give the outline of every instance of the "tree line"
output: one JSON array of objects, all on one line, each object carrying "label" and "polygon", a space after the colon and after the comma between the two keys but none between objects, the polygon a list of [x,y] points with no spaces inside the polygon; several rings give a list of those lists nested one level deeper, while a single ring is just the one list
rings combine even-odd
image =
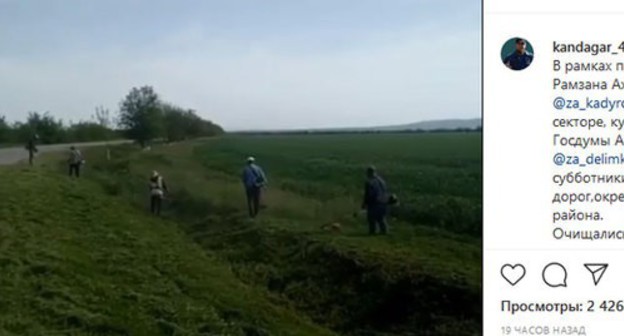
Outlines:
[{"label": "tree line", "polygon": [[109,110],[102,107],[96,107],[92,120],[71,124],[66,124],[49,113],[30,112],[25,121],[9,123],[4,116],[0,116],[0,144],[19,144],[26,143],[36,135],[39,143],[46,144],[98,141],[105,141],[119,139],[131,139],[144,146],[157,139],[171,142],[203,137],[216,136],[225,132],[219,125],[198,116],[194,110],[183,108],[171,103],[163,102],[151,86],[144,86],[139,88],[133,88],[124,99],[120,102],[119,111],[116,115],[111,114]]}]

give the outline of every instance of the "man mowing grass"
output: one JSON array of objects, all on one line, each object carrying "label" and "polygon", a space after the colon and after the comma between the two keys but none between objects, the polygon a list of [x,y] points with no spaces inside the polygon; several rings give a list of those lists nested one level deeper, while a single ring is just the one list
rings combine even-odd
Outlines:
[{"label": "man mowing grass", "polygon": [[367,219],[369,226],[369,234],[374,235],[378,232],[383,235],[387,234],[388,230],[388,225],[386,219],[388,211],[388,206],[397,204],[398,202],[396,195],[389,195],[387,188],[386,182],[379,176],[375,167],[371,166],[366,169],[367,180],[365,181],[362,209],[367,211]]},{"label": "man mowing grass", "polygon": [[160,215],[162,207],[162,203],[164,196],[165,192],[168,192],[168,189],[164,179],[157,171],[153,171],[152,175],[149,180],[150,182],[149,186],[150,190],[150,205],[151,213],[158,216]]},{"label": "man mowing grass", "polygon": [[70,150],[70,154],[68,159],[69,169],[69,176],[79,178],[81,169],[82,166],[85,162],[84,158],[80,150],[78,150],[75,146],[71,146]]},{"label": "man mowing grass", "polygon": [[254,218],[258,215],[260,208],[260,202],[262,189],[265,187],[268,181],[264,172],[261,167],[255,164],[255,158],[249,157],[247,160],[247,164],[243,170],[242,177],[242,181],[245,188],[249,213],[250,217]]}]

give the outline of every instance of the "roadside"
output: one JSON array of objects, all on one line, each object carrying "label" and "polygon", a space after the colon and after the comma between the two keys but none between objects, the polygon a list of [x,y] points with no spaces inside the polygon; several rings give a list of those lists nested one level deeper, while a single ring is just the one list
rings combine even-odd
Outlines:
[{"label": "roadside", "polygon": [[[203,158],[210,157],[212,161],[222,159],[210,151],[211,142],[189,142],[154,148],[151,152],[140,152],[129,146],[118,146],[113,151],[113,160],[106,161],[101,147],[87,151],[91,169],[86,178],[98,182],[106,194],[124,199],[137,207],[146,208],[145,179],[156,168],[171,184],[171,193],[163,216],[174,223],[208,253],[215,254],[228,263],[239,280],[253,287],[260,287],[278,296],[282,307],[292,307],[314,321],[341,334],[356,335],[384,334],[409,335],[414,330],[421,330],[414,335],[478,335],[480,306],[479,246],[469,239],[422,227],[396,223],[393,227],[393,234],[382,239],[374,239],[362,234],[361,219],[348,214],[336,217],[335,208],[344,207],[346,203],[340,200],[326,202],[280,188],[275,176],[265,201],[270,205],[259,219],[252,221],[246,220],[238,177],[212,170],[204,165]],[[335,221],[341,222],[341,233],[322,230],[321,225]]]},{"label": "roadside", "polygon": [[[0,197],[4,200],[0,206],[0,287],[4,309],[0,321],[1,335],[209,335],[259,336],[274,335],[333,335],[333,333],[293,310],[280,304],[280,299],[262,288],[249,285],[239,280],[229,265],[215,254],[200,248],[172,221],[152,217],[129,204],[126,200],[102,193],[101,186],[86,178],[78,182],[58,174],[55,168],[62,153],[45,154],[35,169],[12,166],[0,168]],[[54,152],[56,148],[46,148],[47,153]],[[63,151],[68,145],[55,146]],[[104,152],[104,148],[92,149]],[[85,147],[97,146],[92,143]]]},{"label": "roadside", "polygon": [[[95,142],[72,144],[65,144],[43,145],[38,146],[38,155],[46,153],[68,150],[71,145],[74,145],[80,148],[85,148],[109,145],[117,145],[131,143],[133,142],[130,140],[114,140],[116,141],[100,142]],[[28,152],[22,147],[11,147],[7,148],[0,148],[0,165],[8,165],[15,164],[28,159]]]},{"label": "roadside", "polygon": [[[103,195],[126,203],[135,210],[146,207],[146,177],[156,168],[171,182],[172,194],[166,201],[165,221],[176,231],[231,270],[234,279],[230,280],[268,294],[272,303],[297,316],[345,335],[401,334],[434,335],[472,336],[478,334],[480,281],[478,268],[479,248],[469,240],[421,227],[395,225],[391,236],[380,239],[372,239],[361,234],[361,220],[348,214],[336,217],[336,208],[350,207],[340,199],[324,202],[311,196],[280,188],[276,179],[266,200],[270,206],[259,221],[253,222],[246,220],[240,198],[240,186],[237,177],[210,169],[204,159],[223,160],[210,150],[214,144],[211,140],[180,143],[156,147],[146,153],[133,146],[116,146],[112,148],[112,160],[106,160],[105,149],[96,147],[84,151],[90,166],[84,182],[98,184]],[[62,151],[70,145],[63,145],[58,152],[43,156],[41,171],[53,174],[63,167]],[[335,219],[342,224],[342,233],[326,232],[318,227]]]}]

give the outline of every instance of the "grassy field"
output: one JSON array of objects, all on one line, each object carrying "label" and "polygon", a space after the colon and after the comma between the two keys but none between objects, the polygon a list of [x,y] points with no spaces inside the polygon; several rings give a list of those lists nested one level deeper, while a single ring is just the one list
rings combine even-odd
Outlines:
[{"label": "grassy field", "polygon": [[237,174],[245,157],[251,155],[258,158],[259,162],[271,177],[272,187],[308,198],[337,204],[337,216],[351,209],[356,209],[360,202],[365,168],[371,164],[377,167],[392,189],[402,200],[402,206],[394,210],[393,215],[404,222],[438,228],[457,233],[481,237],[481,134],[450,134],[329,135],[309,136],[237,137],[227,138],[200,148],[195,152],[208,169],[222,172],[228,175]]},{"label": "grassy field", "polygon": [[0,251],[0,335],[301,335],[332,335],[329,331],[277,305],[277,299],[260,289],[239,282],[227,264],[219,261],[213,254],[201,249],[178,230],[176,224],[150,217],[119,199],[103,194],[99,185],[86,181],[74,182],[53,171],[6,169],[0,170]]},{"label": "grassy field", "polygon": [[[19,189],[37,196],[15,200],[5,213],[29,213],[33,233],[16,234],[24,218],[13,218],[12,240],[37,245],[37,250],[56,256],[54,265],[65,269],[58,277],[61,295],[57,310],[38,311],[29,303],[14,310],[19,316],[36,320],[39,330],[75,330],[94,335],[116,334],[96,326],[111,325],[131,335],[186,335],[205,327],[208,334],[297,335],[335,333],[349,335],[479,335],[481,322],[481,274],[480,229],[481,195],[480,134],[457,134],[230,137],[158,147],[146,152],[130,146],[114,147],[112,161],[105,160],[104,149],[88,149],[84,181],[72,181],[57,175],[66,171],[53,156],[39,172],[11,170],[2,176],[13,183],[9,192]],[[403,204],[392,211],[391,234],[386,237],[368,237],[363,216],[358,210],[367,165],[376,165],[395,193],[399,194]],[[239,177],[246,156],[253,155],[267,172],[270,183],[264,202],[266,209],[256,221],[246,219],[244,197]],[[146,216],[147,179],[153,169],[162,172],[172,190],[162,220]],[[115,297],[125,290],[155,298],[128,303]],[[72,273],[81,274],[90,285],[74,289]],[[329,223],[341,223],[342,233],[327,232],[320,227]],[[14,299],[26,295],[42,301],[36,287],[29,292],[16,292]],[[32,288],[32,279],[18,278],[13,287]],[[76,325],[66,321],[75,311],[83,312]],[[39,214],[54,212],[44,223],[38,222]],[[40,209],[30,212],[23,203],[35,203]],[[152,313],[168,301],[166,313]],[[18,256],[22,251],[15,246],[6,250]],[[137,329],[130,329],[132,320],[139,319]],[[205,307],[206,314],[194,311],[196,306]],[[120,305],[119,312],[107,313],[115,305]],[[47,239],[43,237],[75,237],[71,239]],[[60,203],[43,201],[50,196]],[[83,234],[89,239],[76,243]],[[83,264],[71,261],[79,257]]]}]

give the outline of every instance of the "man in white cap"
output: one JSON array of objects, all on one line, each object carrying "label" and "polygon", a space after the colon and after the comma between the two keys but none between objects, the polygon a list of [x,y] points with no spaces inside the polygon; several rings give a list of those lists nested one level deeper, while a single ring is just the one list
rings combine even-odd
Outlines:
[{"label": "man in white cap", "polygon": [[261,167],[255,164],[255,158],[251,157],[247,157],[247,164],[243,170],[242,177],[242,181],[245,188],[249,213],[250,217],[255,219],[260,209],[260,201],[262,188],[265,187],[268,181]]},{"label": "man in white cap", "polygon": [[151,210],[152,214],[156,215],[160,215],[161,210],[162,206],[162,201],[164,197],[164,193],[168,191],[166,184],[163,178],[157,171],[153,171],[152,175],[150,178],[150,182],[149,186],[150,188]]}]

